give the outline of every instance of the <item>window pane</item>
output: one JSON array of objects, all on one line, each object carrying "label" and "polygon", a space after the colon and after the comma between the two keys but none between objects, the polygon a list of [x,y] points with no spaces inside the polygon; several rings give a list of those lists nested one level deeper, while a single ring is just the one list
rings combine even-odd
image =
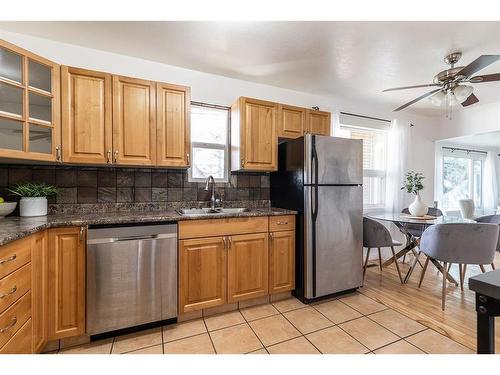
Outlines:
[{"label": "window pane", "polygon": [[29,117],[35,119],[51,122],[52,118],[52,106],[50,97],[40,95],[30,92],[29,95]]},{"label": "window pane", "polygon": [[386,169],[386,163],[385,159],[386,151],[386,133],[374,130],[350,129],[350,138],[355,139],[361,139],[363,142],[363,169]]},{"label": "window pane", "polygon": [[193,152],[192,175],[193,178],[206,178],[211,175],[217,179],[221,179],[225,177],[224,174],[225,169],[224,166],[224,150],[220,150],[200,148],[193,148]]},{"label": "window pane", "polygon": [[3,118],[0,118],[0,148],[6,149],[17,150],[23,151],[23,126],[21,122]]},{"label": "window pane", "polygon": [[223,145],[227,144],[228,116],[228,111],[219,109],[192,106],[191,113],[191,138],[192,142],[197,142],[221,144]]},{"label": "window pane", "polygon": [[48,154],[52,154],[52,129],[47,127],[30,124],[29,131],[29,151]]},{"label": "window pane", "polygon": [[482,166],[483,162],[480,160],[474,160],[473,163],[473,182],[474,180],[473,189],[473,195],[474,203],[476,207],[482,207]]},{"label": "window pane", "polygon": [[458,200],[469,198],[469,185],[470,181],[469,170],[469,159],[465,158],[449,157],[443,157],[443,207],[447,209],[454,208],[458,208]]},{"label": "window pane", "polygon": [[17,82],[22,84],[22,58],[21,56],[6,49],[0,47],[0,76]]},{"label": "window pane", "polygon": [[4,83],[0,83],[0,111],[21,116],[22,116],[23,112],[23,89]]},{"label": "window pane", "polygon": [[380,177],[363,177],[363,204],[365,207],[372,206],[380,206],[384,204],[385,194],[385,188],[384,179]]},{"label": "window pane", "polygon": [[29,86],[34,87],[51,93],[51,68],[36,62],[30,59],[29,62],[29,70],[28,74],[29,80]]}]

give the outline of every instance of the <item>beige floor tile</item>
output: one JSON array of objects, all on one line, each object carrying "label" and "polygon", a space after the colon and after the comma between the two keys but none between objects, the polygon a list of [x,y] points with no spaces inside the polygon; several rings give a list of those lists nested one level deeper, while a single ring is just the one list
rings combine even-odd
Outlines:
[{"label": "beige floor tile", "polygon": [[375,321],[391,331],[401,337],[405,337],[417,333],[427,328],[419,323],[393,310],[389,309],[370,315],[369,318]]},{"label": "beige floor tile", "polygon": [[239,311],[235,311],[226,313],[205,318],[204,319],[207,327],[209,331],[211,331],[236,325],[243,323],[245,323],[245,320]]},{"label": "beige floor tile", "polygon": [[304,337],[302,336],[297,338],[274,345],[267,348],[270,354],[320,354],[319,351]]},{"label": "beige floor tile", "polygon": [[265,348],[260,349],[246,354],[269,354]]},{"label": "beige floor tile", "polygon": [[300,336],[300,332],[296,329],[281,315],[273,316],[253,321],[249,323],[252,328],[266,347],[274,344]]},{"label": "beige floor tile", "polygon": [[93,342],[79,346],[69,348],[59,351],[60,354],[110,354],[113,341],[112,337],[109,339],[101,340]]},{"label": "beige floor tile", "polygon": [[161,328],[159,327],[157,328],[151,329],[116,337],[113,345],[112,352],[114,354],[123,353],[132,351],[148,347],[155,345],[162,344],[162,337]]},{"label": "beige floor tile", "polygon": [[404,340],[401,340],[396,342],[379,349],[374,352],[377,354],[425,354],[424,352]]},{"label": "beige floor tile", "polygon": [[407,341],[416,346],[422,350],[430,354],[462,354],[473,353],[473,351],[466,347],[430,329],[424,331],[410,337],[406,338]]},{"label": "beige floor tile", "polygon": [[278,302],[273,302],[274,307],[282,313],[301,308],[305,307],[308,305],[302,303],[302,302],[297,299],[293,297],[288,299],[277,301]]},{"label": "beige floor tile", "polygon": [[333,325],[333,323],[326,318],[320,313],[312,307],[307,307],[305,308],[291,311],[283,314],[302,334],[310,333]]},{"label": "beige floor tile", "polygon": [[165,354],[215,354],[212,343],[208,334],[204,332],[204,334],[188,337],[176,341],[170,342],[164,344],[164,350]]},{"label": "beige floor tile", "polygon": [[265,305],[256,306],[243,309],[241,311],[242,314],[247,321],[250,321],[279,314],[279,312],[273,305],[269,304],[265,304]]},{"label": "beige floor tile", "polygon": [[386,306],[383,305],[370,298],[358,293],[351,296],[346,297],[339,299],[354,309],[361,313],[365,315],[370,314],[386,309]]},{"label": "beige floor tile", "polygon": [[378,324],[365,317],[363,317],[338,325],[345,331],[371,350],[374,350],[393,342],[399,340],[399,337]]},{"label": "beige floor tile", "polygon": [[349,320],[355,319],[362,316],[360,313],[350,307],[339,300],[333,300],[328,302],[318,304],[314,306],[314,307],[329,319],[335,323],[339,324]]},{"label": "beige floor tile", "polygon": [[339,328],[337,327],[332,327],[306,335],[307,339],[324,354],[361,354],[369,352],[369,349],[364,346]]},{"label": "beige floor tile", "polygon": [[123,354],[141,354],[146,355],[159,354],[163,354],[163,351],[162,344],[158,345],[157,345],[141,349],[125,353]]},{"label": "beige floor tile", "polygon": [[167,342],[187,337],[196,335],[207,332],[203,319],[194,320],[185,322],[172,325],[167,325],[163,327],[163,338],[164,342]]},{"label": "beige floor tile", "polygon": [[216,352],[219,354],[242,354],[251,352],[262,348],[262,345],[257,337],[247,323],[236,326],[230,327],[215,331],[210,332],[210,336],[215,347]]}]

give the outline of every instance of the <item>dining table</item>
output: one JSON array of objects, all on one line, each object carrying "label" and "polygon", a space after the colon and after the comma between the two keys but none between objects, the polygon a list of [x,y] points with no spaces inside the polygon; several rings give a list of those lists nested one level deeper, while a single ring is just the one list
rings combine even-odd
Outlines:
[{"label": "dining table", "polygon": [[[419,218],[403,213],[395,213],[386,212],[382,213],[375,213],[365,214],[366,217],[379,221],[391,222],[395,224],[401,232],[406,236],[406,246],[397,252],[395,259],[399,259],[410,252],[414,255],[414,259],[403,281],[405,283],[407,283],[417,265],[422,265],[419,260],[419,252],[415,250],[419,244],[419,237],[411,234],[410,229],[413,231],[417,230],[423,232],[426,228],[435,224],[458,223],[475,223],[474,219],[467,219],[456,216],[438,216],[440,217],[427,216]],[[444,270],[440,262],[434,259],[428,258],[442,274]],[[446,276],[449,281],[458,286],[458,283],[449,272],[446,272]],[[394,262],[394,258],[390,258],[381,265],[385,268]]]}]

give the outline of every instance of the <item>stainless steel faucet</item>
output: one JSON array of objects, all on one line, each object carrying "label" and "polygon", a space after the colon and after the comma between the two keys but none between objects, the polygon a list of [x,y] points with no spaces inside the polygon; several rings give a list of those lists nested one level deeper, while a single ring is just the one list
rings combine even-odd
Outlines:
[{"label": "stainless steel faucet", "polygon": [[206,182],[205,191],[209,191],[210,182],[212,184],[211,187],[211,195],[210,202],[211,200],[210,208],[213,210],[215,210],[215,205],[216,201],[215,196],[215,183],[214,179],[212,175],[211,175],[207,178]]}]

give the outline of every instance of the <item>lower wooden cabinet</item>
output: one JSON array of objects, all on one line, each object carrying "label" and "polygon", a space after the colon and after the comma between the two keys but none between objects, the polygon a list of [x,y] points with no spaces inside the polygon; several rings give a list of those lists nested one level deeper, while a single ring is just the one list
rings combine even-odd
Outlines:
[{"label": "lower wooden cabinet", "polygon": [[278,293],[293,290],[295,287],[295,230],[290,230],[286,231],[270,232],[269,261],[269,293]]},{"label": "lower wooden cabinet", "polygon": [[47,342],[47,329],[48,317],[47,313],[48,301],[48,260],[47,231],[42,231],[31,236],[31,247],[32,255],[31,260],[32,278],[32,336],[33,352],[37,353],[41,351]]},{"label": "lower wooden cabinet", "polygon": [[85,251],[86,235],[84,227],[49,228],[48,235],[48,327],[47,339],[52,340],[85,334],[85,303],[86,299],[85,292]]},{"label": "lower wooden cabinet", "polygon": [[179,311],[182,313],[221,305],[226,303],[226,242],[225,237],[212,237],[209,238],[181,240],[179,243]]}]

